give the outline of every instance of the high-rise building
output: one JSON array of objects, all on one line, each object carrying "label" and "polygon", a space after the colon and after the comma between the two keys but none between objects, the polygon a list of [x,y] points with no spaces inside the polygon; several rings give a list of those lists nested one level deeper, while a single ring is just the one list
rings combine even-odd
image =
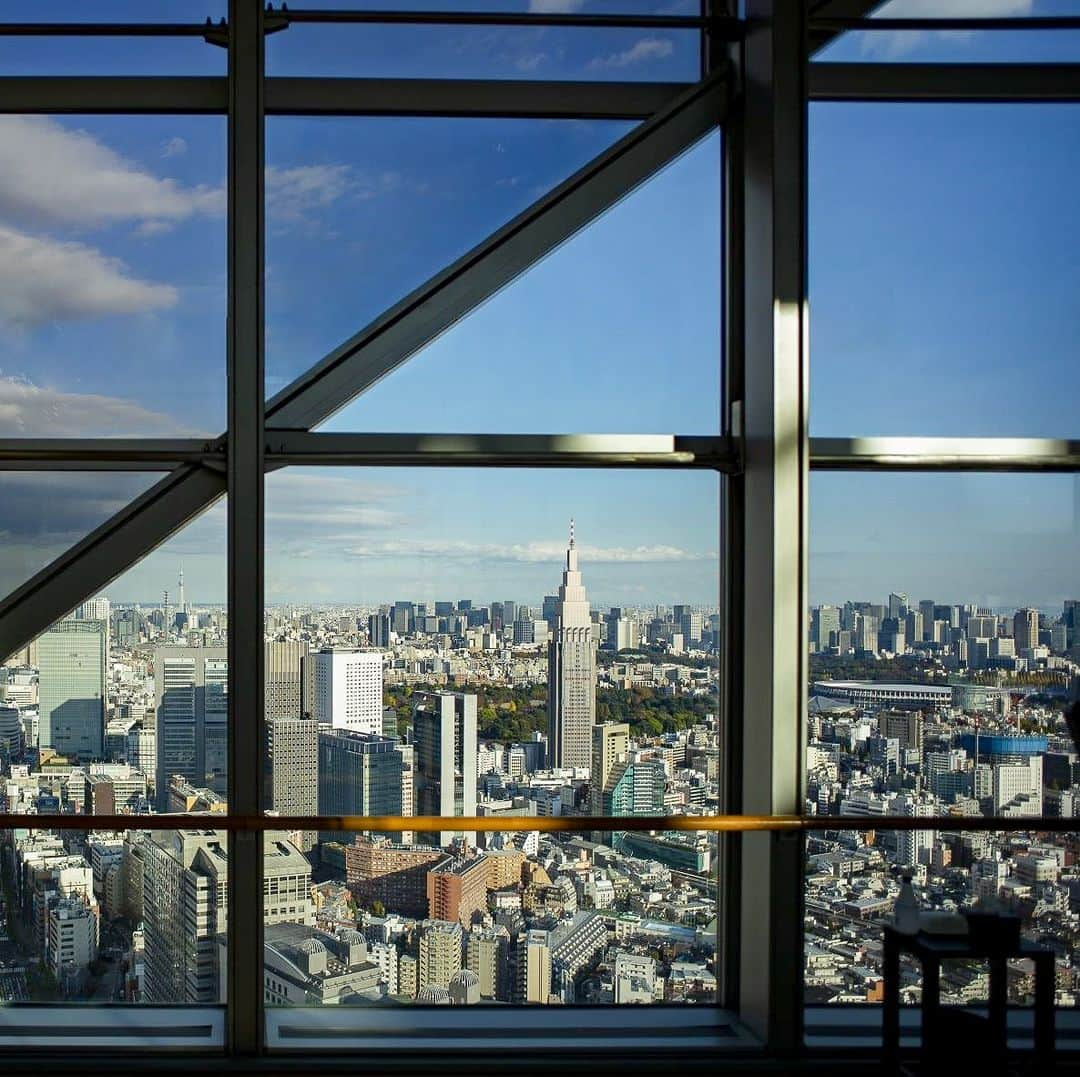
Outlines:
[{"label": "high-rise building", "polygon": [[102,595],[87,600],[78,607],[75,614],[76,620],[99,621],[104,622],[106,635],[106,651],[107,655],[111,644],[111,607],[109,599]]},{"label": "high-rise building", "polygon": [[1017,609],[1013,619],[1013,631],[1016,653],[1021,656],[1024,651],[1036,647],[1039,643],[1039,615],[1037,610],[1032,608]]},{"label": "high-rise building", "polygon": [[[220,997],[227,926],[228,861],[226,835],[218,830],[186,830],[178,831],[151,831],[139,845],[142,877],[142,905],[145,945],[145,1001],[155,1003],[217,1003]],[[311,868],[305,857],[282,834],[266,833],[264,850],[263,916],[266,924],[289,922],[314,925],[314,914],[310,896]]]},{"label": "high-rise building", "polygon": [[268,715],[266,721],[267,738],[265,757],[268,772],[266,784],[269,809],[283,815],[315,815],[319,809],[319,775],[318,760],[319,738],[318,724],[311,718],[289,717],[272,717]]},{"label": "high-rise building", "polygon": [[448,987],[451,979],[462,967],[464,937],[461,923],[427,919],[420,926],[419,967],[419,988],[432,987]]},{"label": "high-rise building", "polygon": [[488,928],[479,928],[469,931],[466,944],[466,967],[478,977],[480,984],[480,995],[483,999],[506,1002],[510,1001],[510,965],[509,958],[510,932],[502,925]]},{"label": "high-rise building", "polygon": [[318,806],[320,815],[402,815],[402,782],[403,756],[397,749],[397,741],[380,735],[355,733],[347,730],[324,730],[318,733]]},{"label": "high-rise building", "polygon": [[100,620],[65,620],[54,625],[38,639],[39,687],[39,747],[84,761],[104,758],[106,638],[106,623]]},{"label": "high-rise building", "polygon": [[831,645],[831,638],[840,631],[840,611],[836,606],[823,605],[812,610],[811,631],[811,638],[818,650],[823,650]]},{"label": "high-rise building", "polygon": [[429,869],[446,857],[442,851],[429,846],[397,844],[382,837],[375,838],[358,834],[352,844],[345,847],[346,883],[356,902],[367,907],[378,901],[387,909],[405,916],[422,917],[427,916],[427,897],[426,880]]},{"label": "high-rise building", "polygon": [[380,652],[333,649],[325,649],[312,655],[314,663],[314,714],[318,723],[359,733],[380,734],[382,729],[383,695],[383,660]]},{"label": "high-rise building", "polygon": [[484,856],[467,859],[450,857],[432,868],[427,875],[428,914],[430,918],[447,921],[456,921],[467,927],[486,911],[489,868]]},{"label": "high-rise building", "polygon": [[311,707],[311,701],[304,699],[302,691],[302,664],[309,652],[309,643],[294,641],[272,641],[265,644],[265,715],[268,720],[272,718],[298,719]]},{"label": "high-rise building", "polygon": [[907,593],[890,593],[888,600],[887,616],[893,619],[898,620],[905,618],[909,607],[908,604],[909,601]]},{"label": "high-rise building", "polygon": [[164,809],[170,778],[179,774],[194,786],[206,785],[221,796],[227,792],[228,735],[228,673],[227,650],[223,647],[192,648],[179,646],[161,646],[154,649],[154,671],[157,741],[156,793],[160,809]]},{"label": "high-rise building", "polygon": [[562,582],[559,588],[555,631],[548,642],[548,752],[554,767],[589,767],[591,760],[591,731],[595,722],[596,648],[588,600],[579,569],[572,522]]},{"label": "high-rise building", "polygon": [[392,629],[392,623],[390,615],[385,612],[381,611],[369,616],[368,623],[369,642],[371,646],[386,649],[390,647],[390,636]]},{"label": "high-rise building", "polygon": [[591,810],[594,815],[604,815],[604,810],[605,791],[610,794],[610,783],[615,776],[620,764],[626,761],[630,748],[629,725],[625,723],[604,723],[594,725],[592,732],[591,789]]},{"label": "high-rise building", "polygon": [[[417,814],[439,816],[475,816],[477,795],[477,698],[475,694],[442,692],[438,693],[417,693],[414,697],[413,725],[415,749],[414,794]],[[424,834],[425,839],[447,846],[456,834],[453,830]],[[475,841],[474,832],[467,835],[469,841]]]},{"label": "high-rise building", "polygon": [[415,613],[412,602],[399,601],[394,603],[392,614],[392,627],[399,637],[405,636],[413,630]]}]

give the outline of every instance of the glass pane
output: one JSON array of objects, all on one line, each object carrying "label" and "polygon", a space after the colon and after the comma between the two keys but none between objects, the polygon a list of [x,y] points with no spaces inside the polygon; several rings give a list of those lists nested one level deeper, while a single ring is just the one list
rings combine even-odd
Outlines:
[{"label": "glass pane", "polygon": [[267,193],[269,224],[267,242],[267,389],[272,395],[415,288],[462,255],[615,142],[633,125],[622,122],[507,121],[503,120],[271,118],[267,124]]},{"label": "glass pane", "polygon": [[[294,468],[268,475],[266,535],[268,778],[272,809],[283,814],[365,815],[590,814],[618,816],[714,813],[718,804],[718,481],[711,473],[431,470],[320,471]],[[628,834],[626,844],[642,851],[662,849],[696,863],[700,852],[696,839]],[[664,518],[670,503],[685,506],[675,533]],[[498,503],[499,513],[480,517],[461,506]],[[566,528],[573,513],[574,545],[568,550]]]},{"label": "glass pane", "polygon": [[[331,419],[325,430],[422,431],[716,433],[720,428],[722,215],[720,134],[707,138]],[[483,386],[483,407],[477,408],[476,386]]]},{"label": "glass pane", "polygon": [[[517,1005],[711,1003],[716,999],[716,863],[708,861],[697,871],[593,842],[590,835],[521,830],[479,835],[480,846],[402,845],[396,835],[335,833],[335,842],[324,842],[313,904],[302,919],[291,912],[294,900],[290,879],[270,888],[266,918],[264,979],[271,1043],[286,1026],[320,1029],[318,1013],[282,1012],[287,1007],[405,1003],[419,1006],[493,1004]],[[364,1017],[338,1015],[338,1030],[325,1046],[340,1046],[339,1035],[364,1035]],[[650,901],[646,893],[677,877],[682,885],[671,900]]]},{"label": "glass pane", "polygon": [[[882,921],[894,915],[903,882],[899,872],[912,875],[912,890],[923,925],[936,920],[942,930],[969,911],[1007,918],[1001,929],[1019,923],[1021,945],[1055,953],[1055,1005],[1072,1008],[1079,1000],[1072,974],[1078,955],[1072,930],[1069,898],[1079,881],[1073,860],[1078,833],[944,831],[860,832],[839,829],[812,834],[807,841],[806,1004],[879,1003],[883,998]],[[986,956],[943,961],[940,980],[941,1002],[946,1007],[984,1007],[989,997],[989,964]],[[1009,1007],[1030,1007],[1034,1005],[1035,971],[1033,960],[1018,951],[1006,963],[1006,988]],[[918,1005],[922,990],[922,974],[917,960],[901,958],[899,997],[903,1005]],[[807,1040],[826,1036],[841,1023],[848,1035],[862,1023],[849,1017],[837,1022],[825,1015],[808,1019]],[[1032,1020],[1012,1013],[1009,1023],[1009,1046],[1031,1048]],[[907,861],[913,850],[922,858],[912,867]],[[915,1023],[903,1018],[902,1034],[913,1028]]]},{"label": "glass pane", "polygon": [[18,814],[144,814],[150,811],[224,811],[227,776],[227,683],[225,595],[225,507],[223,502],[202,515],[112,583],[105,592],[89,599],[7,660],[2,671],[2,764],[6,811]]},{"label": "glass pane", "polygon": [[7,595],[103,523],[158,480],[161,476],[152,472],[82,472],[0,471],[0,514],[3,542],[0,546],[0,594]]},{"label": "glass pane", "polygon": [[215,436],[224,426],[225,374],[225,120],[217,117],[63,117],[0,115],[0,437]]},{"label": "glass pane", "polygon": [[[224,75],[226,66],[226,49],[206,43],[201,36],[135,37],[17,37],[0,35],[0,69],[7,75]],[[227,0],[156,0],[152,5],[133,0],[96,0],[91,6],[78,0],[4,0],[3,23],[172,23],[202,25],[210,17],[215,23],[227,16]]]},{"label": "glass pane", "polygon": [[1080,147],[1080,108],[1070,105],[990,105],[814,104],[810,124],[810,297],[812,314],[811,433],[821,435],[1077,436],[1075,343],[1080,325],[1075,295],[1075,251],[1080,238],[1080,218],[1065,209],[1073,203],[1074,162]]},{"label": "glass pane", "polygon": [[[989,31],[971,30],[885,30],[844,32],[813,57],[815,61],[976,63],[1025,62],[1031,63],[1074,62],[1080,58],[1080,32],[1071,30],[1010,30]],[[971,0],[956,5],[924,0],[892,0],[879,6],[872,14],[876,17],[903,18],[968,17],[1005,17],[1020,20],[1027,16],[1077,16],[1076,0],[1010,0]]]},{"label": "glass pane", "polygon": [[[1080,579],[1075,552],[1080,534],[1080,486],[1074,475],[868,475],[835,473],[811,476],[808,814],[836,818],[836,828],[810,834],[807,849],[807,1000],[812,1002],[881,1000],[880,919],[892,912],[903,874],[912,874],[923,907],[943,912],[977,903],[1023,915],[1025,937],[1052,947],[1075,962],[1067,912],[1075,836],[1040,833],[963,834],[964,816],[1010,816],[1020,828],[1030,816],[1071,816],[1080,788],[1077,750],[1064,724],[1080,637]],[[845,831],[842,816],[957,816],[957,831]],[[986,999],[985,974],[958,970],[944,993],[949,1001]],[[899,506],[930,526],[891,527]],[[1010,969],[1010,1000],[1019,1003],[1031,992],[1016,977]],[[1073,1001],[1071,980],[1059,988],[1059,997]],[[917,983],[905,972],[907,1000]]]},{"label": "glass pane", "polygon": [[[700,31],[659,28],[597,28],[542,26],[478,26],[293,23],[286,33],[272,35],[267,41],[267,69],[271,75],[435,78],[654,81],[696,81],[700,76]],[[694,0],[625,2],[598,0],[587,5],[563,0],[531,0],[527,5],[499,0],[452,1],[426,5],[426,10],[647,15],[696,15],[701,12]],[[339,9],[410,10],[412,3],[372,3],[360,1],[334,5]],[[290,4],[296,12],[319,4]]]},{"label": "glass pane", "polygon": [[[20,828],[10,831],[2,870],[7,912],[0,947],[4,962],[5,1005],[0,1012],[0,1024],[5,1040],[38,1048],[75,1046],[167,1048],[221,1046],[224,1020],[216,1009],[224,981],[227,930],[228,840],[224,830],[182,830],[68,831]],[[109,1007],[125,1003],[208,1008],[202,1020],[173,1021],[167,1010],[155,1010],[153,1021],[131,1014],[122,1020],[82,1010],[76,1022],[57,1019],[57,1011],[19,1010],[22,1002]]]}]

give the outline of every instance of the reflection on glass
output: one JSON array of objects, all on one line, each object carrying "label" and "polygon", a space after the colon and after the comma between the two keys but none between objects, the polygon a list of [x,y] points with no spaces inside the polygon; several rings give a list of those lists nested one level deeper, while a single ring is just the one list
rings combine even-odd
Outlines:
[{"label": "reflection on glass", "polygon": [[[1075,834],[1040,833],[1024,821],[1045,815],[1069,818],[1080,812],[1080,762],[1063,717],[1080,671],[1080,585],[1074,556],[1080,522],[1073,476],[993,475],[830,475],[812,477],[807,812],[836,825],[808,836],[806,969],[808,1002],[881,1001],[880,919],[892,915],[902,875],[912,874],[922,907],[936,912],[975,908],[1021,915],[1025,937],[1060,953],[1059,1002],[1076,1004],[1071,968],[1075,963]],[[853,831],[844,827],[844,816],[954,816],[956,825],[937,831]],[[943,999],[964,1003],[986,999],[986,968],[957,966],[943,979]],[[964,820],[978,816],[1013,817],[1016,833],[965,833]],[[1031,971],[1019,960],[1009,966],[1009,1000],[1031,1001]],[[910,968],[904,975],[904,999],[918,998],[918,980]],[[894,519],[902,505],[907,524]]]},{"label": "reflection on glass", "polygon": [[23,827],[6,832],[2,872],[5,922],[1,940],[5,1002],[216,1004],[221,997],[226,949],[226,904],[228,888],[228,845],[226,832],[212,829],[193,830],[62,831]]},{"label": "reflection on glass", "polygon": [[[1080,144],[1080,108],[1070,105],[818,104],[810,113],[810,302],[813,313],[811,434],[829,436],[894,435],[1075,437],[1077,366],[1072,360],[1080,316],[1074,301],[1080,218],[1062,210],[1073,201],[1073,177]],[[1032,392],[1035,386],[1054,387],[1052,392]]]},{"label": "reflection on glass", "polygon": [[281,118],[270,118],[267,127],[267,394],[271,395],[496,230],[609,147],[634,125],[627,122],[412,118]]},{"label": "reflection on glass", "polygon": [[218,117],[70,117],[0,115],[0,437],[212,436],[224,425],[225,119]]},{"label": "reflection on glass", "polygon": [[522,829],[439,845],[437,834],[418,834],[408,843],[396,835],[338,833],[322,844],[310,898],[293,908],[295,871],[303,871],[292,844],[278,839],[267,855],[268,901],[265,922],[265,999],[270,1007],[415,1003],[419,1005],[520,1004],[641,1004],[715,1001],[716,993],[716,875],[708,854],[698,867],[585,835],[548,834]]},{"label": "reflection on glass", "polygon": [[158,480],[159,476],[151,472],[88,472],[0,471],[0,518],[4,537],[0,550],[0,594],[7,595],[104,522]]},{"label": "reflection on glass", "polygon": [[[208,511],[111,584],[107,592],[89,598],[7,659],[0,672],[0,764],[4,785],[4,810],[13,814],[119,815],[191,811],[224,812],[227,780],[227,685],[224,540],[225,514],[223,503]],[[36,495],[41,504],[64,504],[61,498],[42,496],[40,487]],[[25,475],[36,483],[43,473]],[[72,480],[95,477],[76,473]],[[116,480],[116,472],[101,477]]]},{"label": "reflection on glass", "polygon": [[[706,137],[629,196],[337,414],[323,428],[334,430],[544,432],[717,433],[720,425],[721,326],[719,296],[722,264],[720,134]],[[484,385],[484,407],[475,408],[475,385]]]}]

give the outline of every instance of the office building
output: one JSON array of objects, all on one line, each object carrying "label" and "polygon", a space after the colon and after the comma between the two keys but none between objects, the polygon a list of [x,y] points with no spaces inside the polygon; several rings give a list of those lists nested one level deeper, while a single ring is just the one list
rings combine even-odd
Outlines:
[{"label": "office building", "polygon": [[1015,644],[1015,654],[1022,655],[1025,651],[1033,649],[1039,645],[1039,615],[1036,609],[1026,608],[1017,610],[1013,619],[1013,633]]},{"label": "office building", "polygon": [[592,732],[592,753],[590,775],[590,804],[593,815],[605,815],[605,794],[610,798],[617,772],[621,770],[628,757],[630,746],[629,724],[625,723],[603,723],[594,726]]},{"label": "office building", "polygon": [[382,729],[383,695],[383,660],[380,652],[333,649],[325,649],[312,655],[314,666],[314,715],[319,724],[360,733],[379,734]]},{"label": "office building", "polygon": [[572,522],[562,581],[559,589],[555,631],[548,644],[548,749],[551,766],[564,768],[589,767],[591,760],[591,734],[595,722],[596,648],[588,600],[579,569]]},{"label": "office building", "polygon": [[265,644],[265,715],[267,719],[298,719],[310,708],[310,701],[303,699],[302,686],[302,665],[310,650],[308,643],[293,641],[272,641]]},{"label": "office building", "polygon": [[445,852],[428,846],[398,844],[381,837],[358,835],[352,844],[345,846],[346,884],[358,904],[368,909],[377,901],[386,909],[404,916],[427,917],[427,874],[431,867],[445,859]]},{"label": "office building", "polygon": [[39,747],[80,761],[101,760],[104,756],[106,643],[106,624],[99,620],[65,620],[54,625],[38,639],[39,679]]},{"label": "office building", "polygon": [[428,916],[433,919],[458,922],[467,928],[486,911],[488,882],[490,874],[486,856],[479,856],[471,859],[450,857],[430,870],[427,877]]},{"label": "office building", "polygon": [[[442,692],[438,693],[419,693],[414,696],[413,726],[415,747],[414,794],[417,815],[475,816],[477,797],[477,698],[474,694]],[[460,832],[446,831],[424,834],[421,840],[436,841],[445,846]],[[470,842],[475,842],[475,833],[469,832],[466,836]]]},{"label": "office building", "polygon": [[312,815],[318,813],[319,771],[318,763],[319,731],[317,722],[313,718],[289,717],[268,717],[266,721],[266,744],[265,759],[267,770],[266,791],[269,809],[281,815]]},{"label": "office building", "polygon": [[318,801],[319,815],[402,815],[402,790],[403,754],[397,750],[397,741],[391,738],[336,729],[318,732]]},{"label": "office building", "polygon": [[227,650],[223,647],[194,648],[168,645],[158,647],[153,651],[157,741],[156,794],[162,808],[171,777],[178,774],[195,786],[207,786],[224,797],[227,790],[228,736],[228,673]]}]

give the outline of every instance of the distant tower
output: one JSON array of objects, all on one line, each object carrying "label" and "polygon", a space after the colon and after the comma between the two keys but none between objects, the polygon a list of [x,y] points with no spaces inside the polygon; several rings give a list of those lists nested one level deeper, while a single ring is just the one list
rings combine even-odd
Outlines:
[{"label": "distant tower", "polygon": [[548,645],[548,753],[551,764],[556,767],[590,767],[592,728],[595,721],[596,651],[589,604],[578,566],[574,522],[571,518],[569,542],[562,582],[559,588],[554,629]]},{"label": "distant tower", "polygon": [[184,578],[182,563],[179,570],[178,589],[178,596],[179,612],[186,615],[187,609],[185,601]]},{"label": "distant tower", "polygon": [[169,594],[166,589],[163,593],[163,633],[167,636],[170,626],[169,607]]}]

